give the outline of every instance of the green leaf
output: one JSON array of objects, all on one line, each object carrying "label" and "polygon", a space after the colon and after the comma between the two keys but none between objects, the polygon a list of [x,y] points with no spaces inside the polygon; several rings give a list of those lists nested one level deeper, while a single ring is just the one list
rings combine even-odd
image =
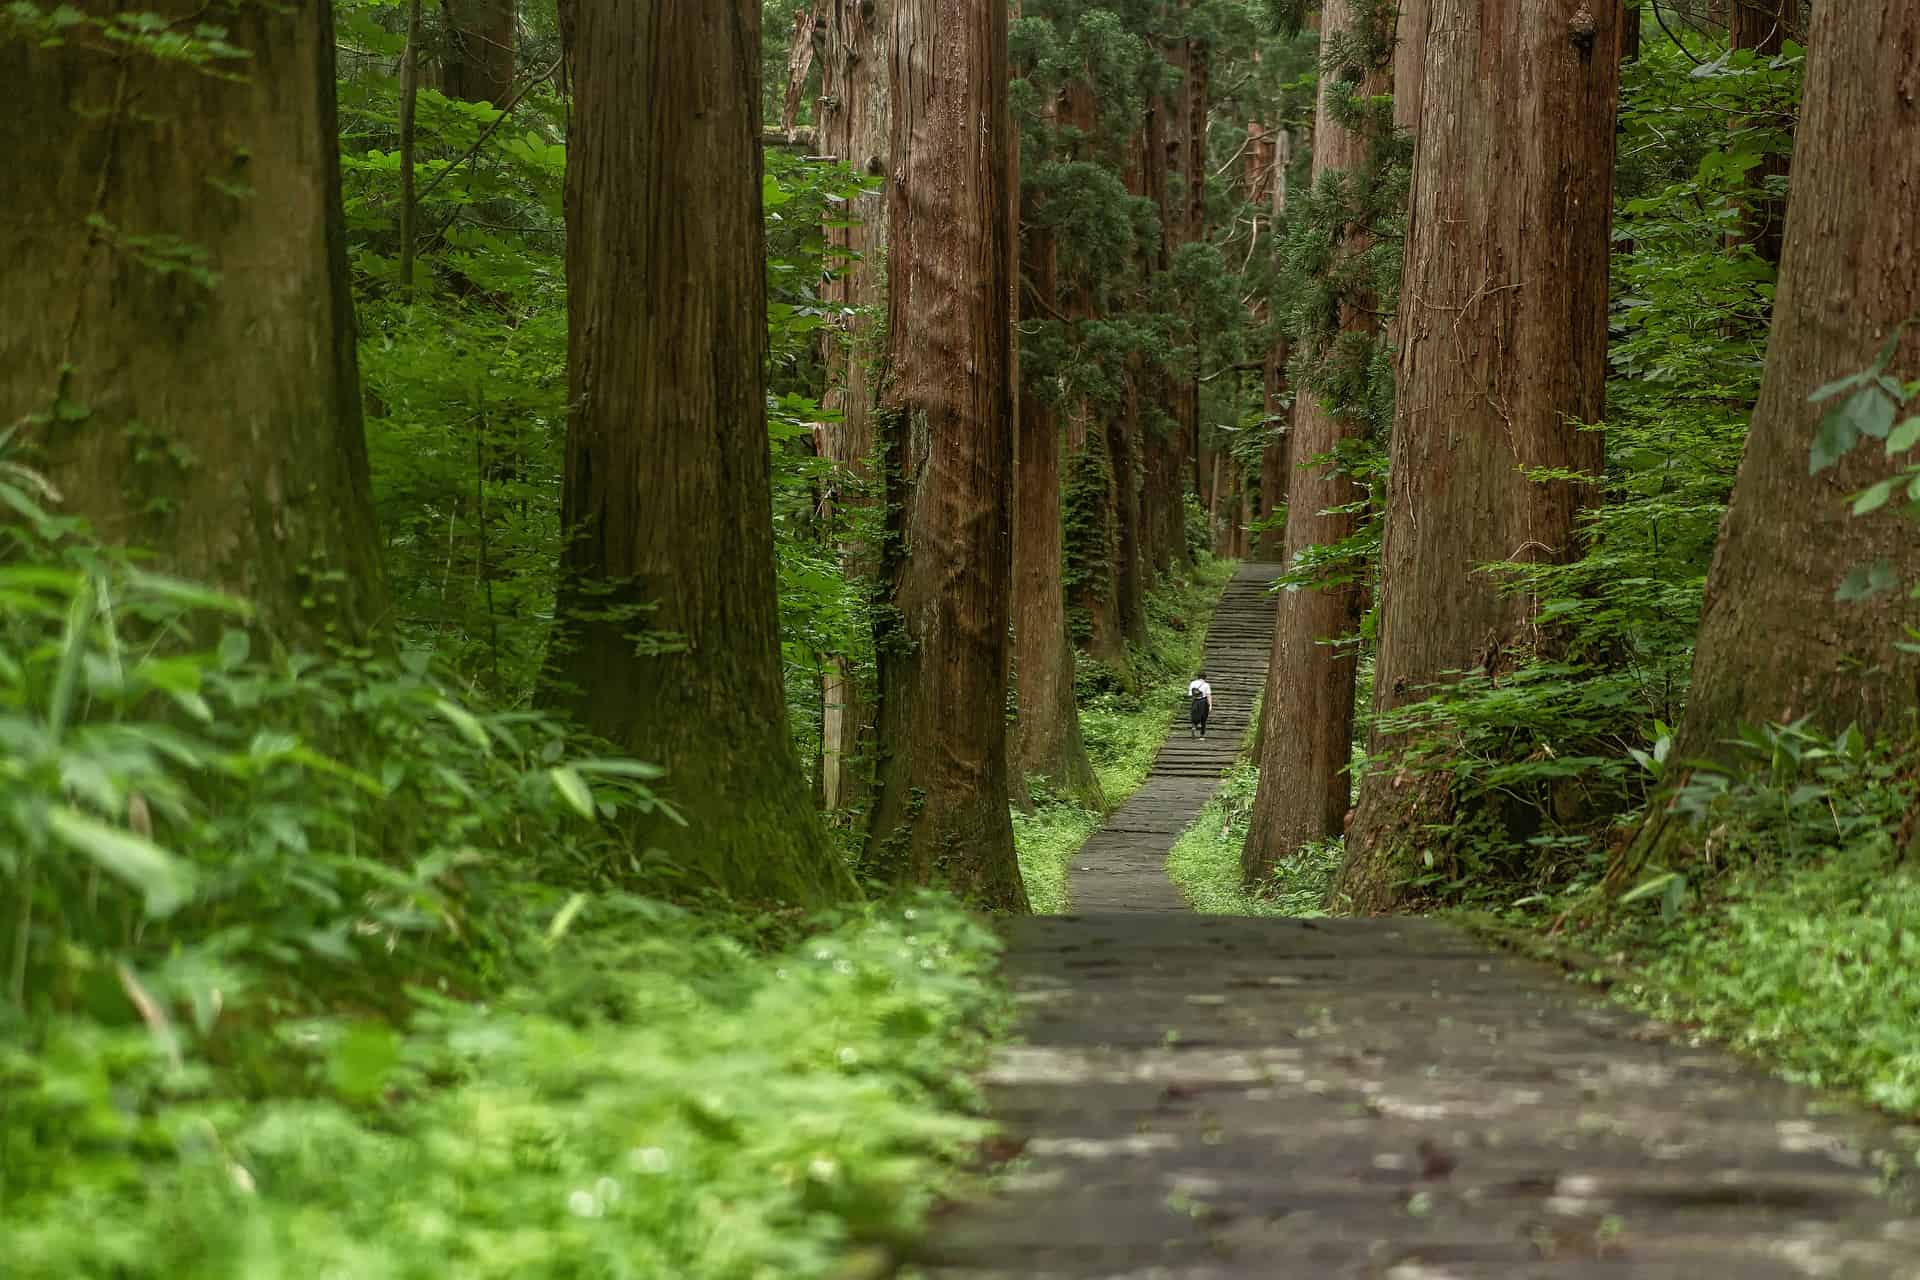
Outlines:
[{"label": "green leaf", "polygon": [[665,771],[662,767],[644,762],[620,758],[597,758],[575,761],[572,767],[580,773],[630,777],[643,780],[653,780],[664,776]]},{"label": "green leaf", "polygon": [[1908,450],[1920,443],[1920,414],[1907,419],[1894,428],[1886,440],[1886,454],[1890,457]]},{"label": "green leaf", "polygon": [[1890,432],[1898,407],[1895,401],[1881,388],[1874,386],[1861,389],[1848,399],[1838,411],[1860,435],[1884,440]]},{"label": "green leaf", "polygon": [[1897,586],[1898,578],[1888,561],[1884,558],[1867,565],[1856,566],[1842,582],[1835,592],[1836,602],[1853,603],[1863,601]]},{"label": "green leaf", "polygon": [[473,714],[446,698],[435,698],[433,704],[434,708],[452,723],[461,734],[484,753],[491,754],[492,743],[483,725]]},{"label": "green leaf", "polygon": [[140,592],[189,609],[206,609],[242,617],[252,617],[254,607],[246,600],[172,577],[131,568],[128,573],[129,584]]},{"label": "green leaf", "polygon": [[1891,496],[1894,482],[1889,479],[1878,482],[1857,496],[1852,505],[1852,513],[1856,516],[1864,515],[1883,507]]},{"label": "green leaf", "polygon": [[588,894],[576,892],[568,900],[550,923],[545,936],[546,945],[550,947],[556,944],[566,934],[574,920],[589,901]]},{"label": "green leaf", "polygon": [[557,791],[580,816],[590,820],[594,818],[596,812],[590,787],[574,768],[562,765],[548,769],[548,775]]},{"label": "green leaf", "polygon": [[1653,876],[1620,896],[1619,903],[1624,905],[1649,896],[1667,891],[1670,885],[1677,881],[1684,883],[1684,878],[1674,871]]},{"label": "green leaf", "polygon": [[110,826],[67,806],[58,806],[50,810],[46,821],[53,834],[69,847],[86,855],[144,895],[147,915],[156,918],[167,916],[190,899],[193,892],[193,872],[190,866],[156,844],[132,832]]}]

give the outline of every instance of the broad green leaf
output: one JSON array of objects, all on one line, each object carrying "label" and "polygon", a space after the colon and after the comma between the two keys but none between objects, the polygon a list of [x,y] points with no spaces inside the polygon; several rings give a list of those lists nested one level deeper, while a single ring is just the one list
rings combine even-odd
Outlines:
[{"label": "broad green leaf", "polygon": [[454,725],[464,737],[483,752],[490,754],[492,743],[483,725],[472,713],[447,698],[434,698],[433,707]]},{"label": "broad green leaf", "polygon": [[1851,603],[1863,601],[1898,586],[1898,578],[1888,561],[1881,559],[1869,565],[1857,565],[1846,577],[1835,591],[1835,598],[1838,602]]},{"label": "broad green leaf", "polygon": [[167,916],[190,899],[193,892],[193,869],[165,849],[137,834],[101,822],[69,807],[59,805],[48,812],[47,824],[55,836],[71,848],[86,855],[144,895],[147,915],[157,918]]},{"label": "broad green leaf", "polygon": [[1856,516],[1864,515],[1883,507],[1891,496],[1894,482],[1890,479],[1878,482],[1857,496],[1852,505],[1852,513]]},{"label": "broad green leaf", "polygon": [[1887,438],[1885,448],[1886,454],[1890,457],[1908,450],[1920,443],[1920,414],[1907,419],[1894,428]]},{"label": "broad green leaf", "polygon": [[562,765],[548,769],[548,775],[557,791],[580,816],[590,820],[595,817],[596,811],[590,787],[574,768]]}]

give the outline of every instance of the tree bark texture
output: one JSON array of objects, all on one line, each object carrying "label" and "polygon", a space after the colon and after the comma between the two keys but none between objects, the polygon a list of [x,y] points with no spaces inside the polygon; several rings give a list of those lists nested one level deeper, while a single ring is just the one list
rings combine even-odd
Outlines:
[{"label": "tree bark texture", "polygon": [[[735,897],[815,903],[852,893],[852,880],[818,827],[789,735],[779,650],[764,391],[766,343],[760,152],[759,4],[754,0],[698,5],[635,5],[623,0],[572,0],[575,104],[566,177],[569,307],[569,415],[561,516],[569,535],[562,560],[555,694],[590,729],[669,771],[663,790],[688,821],[644,820],[636,834]],[[637,654],[637,636],[662,640],[662,652]]]},{"label": "tree bark texture", "polygon": [[445,25],[445,47],[442,58],[442,88],[447,97],[473,102],[487,102],[503,110],[513,96],[517,48],[516,0],[443,0],[442,9]]},{"label": "tree bark texture", "polygon": [[[1270,668],[1280,673],[1263,700],[1259,783],[1242,852],[1242,879],[1251,888],[1266,882],[1276,865],[1307,843],[1340,835],[1349,803],[1356,650],[1336,642],[1356,631],[1361,610],[1362,583],[1349,581],[1319,587],[1288,587],[1280,598]],[[1311,546],[1338,543],[1357,532],[1360,517],[1348,510],[1365,492],[1330,464],[1313,461],[1366,434],[1366,424],[1303,392],[1295,398],[1291,437],[1296,474],[1291,478],[1285,544],[1291,561]],[[1360,26],[1363,12],[1352,0],[1328,0],[1322,9],[1322,71],[1316,108],[1313,183],[1316,188],[1338,173],[1359,177],[1370,162],[1367,136],[1343,125],[1335,109],[1335,95],[1376,96],[1393,91],[1388,70],[1334,65],[1340,51],[1370,43]],[[1378,328],[1373,297],[1342,298],[1340,334],[1371,334]],[[1364,227],[1353,223],[1340,231],[1335,263],[1350,263],[1369,250],[1371,239]]]},{"label": "tree bark texture", "polygon": [[[826,389],[822,407],[840,416],[822,431],[823,450],[847,480],[834,491],[836,508],[871,506],[873,490],[875,333],[874,316],[884,301],[887,215],[885,186],[854,198],[848,208],[833,211],[836,220],[850,225],[828,227],[825,234],[837,268],[824,287],[824,301],[843,317],[825,336]],[[821,64],[820,147],[870,178],[886,178],[891,144],[887,58],[888,0],[824,0],[821,15],[825,23]],[[832,655],[826,675],[822,786],[828,809],[858,809],[869,796],[875,730],[873,695],[847,655]],[[854,581],[870,585],[877,570],[870,547],[850,538],[841,549],[842,570]]]},{"label": "tree bark texture", "polygon": [[[1401,303],[1397,404],[1391,445],[1373,710],[1376,716],[1397,710],[1463,669],[1497,670],[1508,651],[1528,645],[1533,630],[1532,601],[1500,591],[1498,579],[1474,567],[1491,560],[1556,561],[1572,557],[1582,485],[1530,481],[1527,467],[1599,472],[1601,437],[1576,428],[1603,414],[1610,212],[1618,74],[1616,5],[1573,0],[1514,5],[1502,0],[1431,0]],[[1453,809],[1444,779],[1415,780],[1389,767],[1397,743],[1376,730],[1338,890],[1363,913],[1395,906],[1424,824],[1447,821]]]},{"label": "tree bark texture", "polygon": [[[1074,695],[1074,653],[1067,626],[1062,568],[1061,439],[1052,390],[1029,382],[1020,391],[1017,419],[1013,585],[1013,614],[1016,721],[1011,749],[1011,767],[1026,776],[1048,778],[1058,792],[1089,808],[1102,809],[1104,800],[1083,743]],[[1030,222],[1023,237],[1021,274],[1031,295],[1026,309],[1043,316],[1054,304],[1057,253],[1052,231]]]},{"label": "tree bark texture", "polygon": [[881,419],[890,504],[884,602],[876,629],[880,698],[877,788],[866,856],[868,868],[886,881],[943,884],[984,906],[1024,910],[1028,904],[1014,855],[1009,817],[1005,681],[1007,661],[1013,444],[1010,289],[1011,270],[1007,9],[983,0],[895,0],[889,43],[892,118],[887,349]]},{"label": "tree bark texture", "polygon": [[[1809,718],[1822,731],[1837,732],[1854,723],[1870,735],[1906,724],[1920,698],[1920,657],[1895,647],[1920,620],[1920,605],[1907,592],[1920,575],[1920,542],[1910,521],[1891,507],[1862,517],[1852,516],[1848,497],[1896,470],[1876,441],[1865,440],[1834,467],[1809,475],[1809,454],[1823,415],[1843,402],[1808,403],[1813,389],[1869,366],[1902,323],[1920,313],[1920,41],[1920,10],[1901,0],[1879,0],[1860,6],[1815,6],[1796,167],[1811,198],[1795,201],[1788,217],[1781,272],[1762,388],[1710,571],[1685,714],[1670,760],[1727,760],[1726,741],[1744,726]],[[1902,584],[1860,602],[1837,603],[1833,593],[1850,570],[1884,560]],[[1920,376],[1920,330],[1905,330],[1888,371],[1902,380]],[[1628,849],[1627,866],[1636,865],[1673,830],[1658,812]]]},{"label": "tree bark texture", "polygon": [[[363,429],[338,180],[333,30],[329,3],[283,10],[250,5],[226,15],[229,41],[253,55],[243,64],[200,70],[101,37],[92,23],[109,21],[121,6],[96,1],[75,6],[86,18],[55,48],[13,38],[0,44],[0,150],[11,170],[0,194],[0,252],[9,265],[0,333],[0,425],[42,414],[27,435],[44,449],[39,465],[65,497],[64,510],[85,517],[104,540],[154,549],[162,568],[251,598],[266,626],[294,644],[363,639],[386,609]],[[190,28],[200,6],[157,0],[145,7]]]}]

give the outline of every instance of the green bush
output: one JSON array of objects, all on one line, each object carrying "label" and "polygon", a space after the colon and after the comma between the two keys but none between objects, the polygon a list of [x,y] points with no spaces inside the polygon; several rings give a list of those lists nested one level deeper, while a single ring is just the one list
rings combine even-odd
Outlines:
[{"label": "green bush", "polygon": [[849,1245],[909,1235],[981,1129],[966,1075],[998,1021],[992,937],[949,900],[928,895],[820,920],[740,915],[690,872],[625,841],[626,815],[659,806],[648,764],[606,756],[562,723],[465,700],[424,655],[280,653],[243,603],[148,571],[44,506],[52,494],[20,462],[0,455],[0,499],[26,518],[0,528],[0,1226],[9,1278],[350,1276],[781,1277],[831,1274]]}]

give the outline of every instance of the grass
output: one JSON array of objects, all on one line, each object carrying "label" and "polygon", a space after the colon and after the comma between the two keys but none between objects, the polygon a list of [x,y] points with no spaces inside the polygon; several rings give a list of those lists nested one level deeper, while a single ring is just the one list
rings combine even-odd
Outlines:
[{"label": "grass", "polygon": [[1210,914],[1298,917],[1325,916],[1324,903],[1343,856],[1342,842],[1335,840],[1312,844],[1276,867],[1271,883],[1258,894],[1248,892],[1241,883],[1240,860],[1258,780],[1258,769],[1244,761],[1233,769],[1194,822],[1178,839],[1169,854],[1167,873],[1195,911]]},{"label": "grass", "polygon": [[[1187,681],[1203,661],[1206,631],[1225,585],[1237,563],[1203,556],[1189,576],[1172,582],[1148,596],[1147,644],[1132,654],[1131,681],[1083,658],[1077,676],[1082,736],[1110,812],[1142,785],[1183,700]],[[1073,854],[1099,826],[1104,814],[1052,796],[1036,785],[1034,811],[1013,813],[1016,847],[1033,911],[1056,914],[1068,909],[1067,872]]]},{"label": "grass", "polygon": [[969,1078],[1000,1015],[989,931],[946,901],[931,895],[850,913],[771,951],[710,919],[644,900],[596,899],[551,948],[537,933],[528,947],[549,956],[533,976],[484,1003],[429,998],[408,1025],[315,1016],[238,1032],[242,1052],[272,1056],[284,1084],[267,1096],[238,1096],[205,1061],[169,1061],[145,1028],[72,1018],[56,1022],[37,1051],[0,1046],[0,1220],[10,1280],[81,1276],[270,1280],[336,1275],[369,1280],[580,1278],[748,1280],[842,1275],[850,1257],[910,1239],[985,1129]]}]

